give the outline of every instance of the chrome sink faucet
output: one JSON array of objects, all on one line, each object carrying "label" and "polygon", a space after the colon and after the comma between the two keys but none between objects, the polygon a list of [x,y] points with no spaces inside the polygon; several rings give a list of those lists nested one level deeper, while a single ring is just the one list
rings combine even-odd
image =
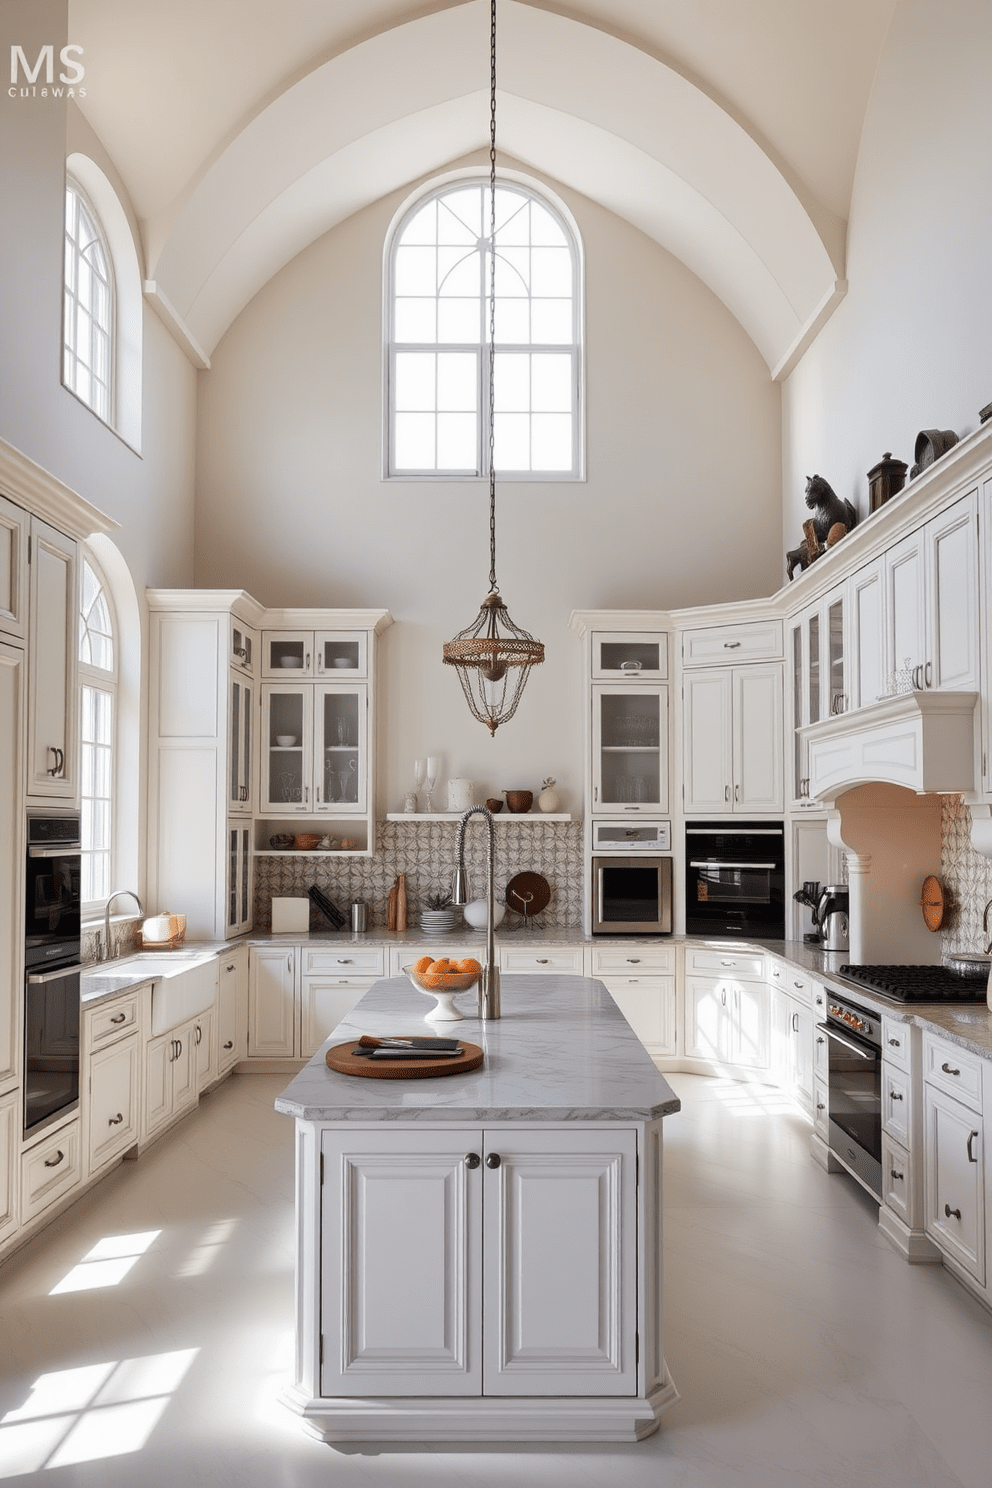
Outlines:
[{"label": "chrome sink faucet", "polygon": [[486,963],[479,981],[479,1017],[484,1020],[500,1019],[500,974],[496,963],[494,937],[494,891],[495,829],[492,815],[486,807],[477,805],[469,808],[460,818],[456,842],[456,865],[452,881],[451,903],[457,907],[463,907],[470,900],[464,860],[464,843],[466,827],[470,817],[476,814],[484,817],[488,831],[487,898],[487,940]]},{"label": "chrome sink faucet", "polygon": [[983,932],[985,939],[985,954],[992,954],[992,937],[989,932],[989,913],[992,908],[992,898],[985,905],[983,916]]},{"label": "chrome sink faucet", "polygon": [[110,916],[111,906],[114,900],[119,897],[131,897],[134,901],[139,914],[143,913],[141,902],[138,896],[134,891],[126,890],[115,890],[110,895],[107,901],[105,911],[103,953],[101,960],[110,960]]}]

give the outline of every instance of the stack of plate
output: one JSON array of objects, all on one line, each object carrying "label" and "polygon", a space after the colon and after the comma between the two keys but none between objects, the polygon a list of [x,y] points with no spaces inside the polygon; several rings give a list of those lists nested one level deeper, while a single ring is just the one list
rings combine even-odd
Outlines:
[{"label": "stack of plate", "polygon": [[451,908],[437,910],[424,909],[421,913],[420,925],[425,934],[429,936],[438,936],[450,933],[454,928],[456,916],[455,910]]}]

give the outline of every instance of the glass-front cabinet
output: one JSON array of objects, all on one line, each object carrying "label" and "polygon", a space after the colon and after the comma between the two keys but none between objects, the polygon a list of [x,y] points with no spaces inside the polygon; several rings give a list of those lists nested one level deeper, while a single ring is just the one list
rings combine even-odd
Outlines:
[{"label": "glass-front cabinet", "polygon": [[236,814],[250,814],[252,807],[252,742],[254,687],[251,681],[236,671],[230,674],[229,747],[228,796],[229,811]]},{"label": "glass-front cabinet", "polygon": [[793,804],[802,808],[816,808],[818,803],[809,799],[808,751],[799,732],[802,727],[819,722],[826,717],[844,712],[848,707],[845,649],[845,586],[841,586],[795,617],[790,633],[792,723],[794,727],[791,788]]},{"label": "glass-front cabinet", "polygon": [[261,812],[279,816],[298,813],[330,813],[347,816],[366,812],[368,799],[368,693],[366,685],[300,684],[295,686],[264,683],[262,689]]},{"label": "glass-front cabinet", "polygon": [[263,652],[262,675],[268,678],[287,678],[287,674],[305,678],[338,677],[343,679],[368,677],[368,637],[365,631],[286,631],[266,631],[263,636]]},{"label": "glass-front cabinet", "polygon": [[592,675],[594,679],[636,681],[665,681],[668,677],[668,637],[666,632],[602,632],[592,633]]},{"label": "glass-front cabinet", "polygon": [[663,814],[669,810],[668,715],[668,687],[621,684],[592,687],[592,810],[594,814]]},{"label": "glass-front cabinet", "polygon": [[227,841],[226,897],[226,933],[231,936],[240,934],[252,928],[251,868],[252,862],[252,829],[250,823],[233,823],[228,824]]}]

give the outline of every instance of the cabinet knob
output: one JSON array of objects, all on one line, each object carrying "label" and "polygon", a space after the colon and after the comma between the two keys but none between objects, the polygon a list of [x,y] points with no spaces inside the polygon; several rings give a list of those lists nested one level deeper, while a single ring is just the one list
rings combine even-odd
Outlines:
[{"label": "cabinet knob", "polygon": [[896,1101],[902,1101],[904,1097],[902,1093],[894,1090],[890,1092],[890,1096],[891,1100]]},{"label": "cabinet knob", "polygon": [[235,971],[235,962],[227,965],[226,969],[229,973]]},{"label": "cabinet knob", "polygon": [[494,1170],[499,1168],[501,1164],[501,1158],[499,1154],[491,1153],[486,1156],[485,1162],[488,1169]]},{"label": "cabinet knob", "polygon": [[816,1109],[821,1111],[826,1109],[825,1103],[821,1102],[816,1102]]},{"label": "cabinet knob", "polygon": [[887,1039],[890,1046],[899,1047],[900,1045],[900,1040],[895,1038],[891,1038]]},{"label": "cabinet knob", "polygon": [[890,1174],[891,1178],[896,1181],[904,1181],[904,1174],[894,1169],[890,1169]]},{"label": "cabinet knob", "polygon": [[944,1208],[945,1217],[949,1218],[953,1217],[959,1220],[961,1219],[961,1213],[960,1208],[952,1209],[946,1202]]},{"label": "cabinet knob", "polygon": [[233,1041],[228,1040],[222,1047],[226,1050],[230,1050],[234,1048]]},{"label": "cabinet knob", "polygon": [[477,1169],[481,1164],[481,1159],[478,1153],[471,1152],[465,1157],[466,1166],[472,1170]]},{"label": "cabinet knob", "polygon": [[124,1121],[123,1113],[118,1113],[117,1116],[108,1119],[108,1124],[112,1126],[120,1124]]}]

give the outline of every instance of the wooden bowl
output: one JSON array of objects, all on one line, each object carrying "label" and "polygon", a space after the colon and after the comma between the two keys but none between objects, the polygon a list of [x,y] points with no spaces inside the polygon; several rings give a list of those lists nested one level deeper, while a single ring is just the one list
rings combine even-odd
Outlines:
[{"label": "wooden bowl", "polygon": [[530,811],[534,798],[533,792],[524,790],[504,790],[509,811],[515,814],[525,814]]},{"label": "wooden bowl", "polygon": [[485,804],[490,813],[495,815],[501,811],[504,803],[502,799],[492,798],[487,798]]}]

